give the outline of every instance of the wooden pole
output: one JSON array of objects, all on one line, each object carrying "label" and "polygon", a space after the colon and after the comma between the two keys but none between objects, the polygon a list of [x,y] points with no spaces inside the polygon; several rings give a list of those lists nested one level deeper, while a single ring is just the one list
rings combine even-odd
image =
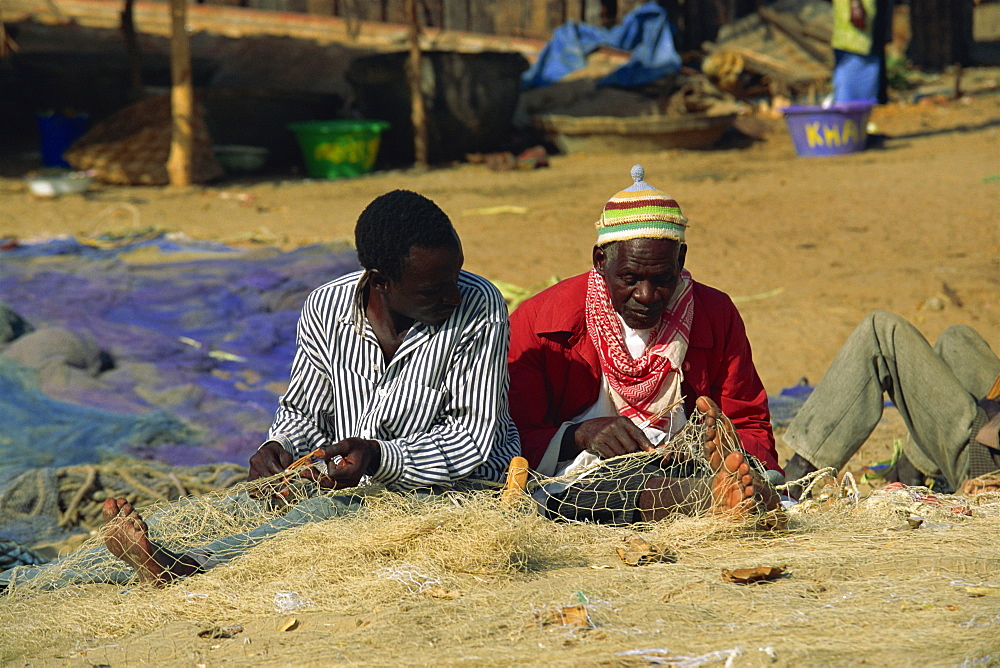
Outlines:
[{"label": "wooden pole", "polygon": [[186,26],[186,0],[170,0],[171,22],[171,69],[172,87],[171,98],[172,120],[172,137],[167,169],[171,186],[186,186],[192,184],[193,160],[193,132],[192,128],[193,110],[193,95],[189,41]]},{"label": "wooden pole", "polygon": [[409,57],[407,61],[407,77],[410,90],[411,106],[411,122],[413,127],[415,162],[418,167],[426,168],[428,164],[428,129],[421,83],[422,57],[419,40],[420,30],[417,8],[417,0],[407,0],[407,9],[409,24]]},{"label": "wooden pole", "polygon": [[121,14],[121,29],[124,36],[129,65],[130,75],[131,95],[132,99],[138,99],[141,94],[142,85],[141,76],[141,57],[134,25],[134,0],[126,0]]},{"label": "wooden pole", "polygon": [[19,47],[8,34],[2,18],[2,7],[0,7],[0,60],[3,60],[9,57],[14,52],[19,51]]}]

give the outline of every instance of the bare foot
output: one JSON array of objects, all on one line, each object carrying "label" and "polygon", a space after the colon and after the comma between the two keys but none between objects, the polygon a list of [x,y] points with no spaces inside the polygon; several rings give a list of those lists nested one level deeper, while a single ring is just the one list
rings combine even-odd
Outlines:
[{"label": "bare foot", "polygon": [[755,489],[749,466],[741,452],[733,452],[726,456],[721,466],[716,472],[711,484],[713,501],[713,510],[718,513],[730,514],[736,517],[746,517],[754,512],[757,500],[754,495]]},{"label": "bare foot", "polygon": [[721,412],[713,401],[706,397],[698,397],[696,407],[705,414],[706,438],[704,449],[707,462],[715,475],[712,482],[712,491],[715,510],[740,517],[748,516],[761,507],[765,510],[771,510],[779,506],[779,498],[772,486],[751,467],[739,446],[739,441],[732,424]]},{"label": "bare foot", "polygon": [[139,576],[141,582],[161,587],[175,578],[191,574],[199,570],[197,565],[151,542],[148,537],[148,525],[125,498],[110,498],[104,501],[103,512],[105,523],[103,531],[105,544],[111,553],[134,568]]}]

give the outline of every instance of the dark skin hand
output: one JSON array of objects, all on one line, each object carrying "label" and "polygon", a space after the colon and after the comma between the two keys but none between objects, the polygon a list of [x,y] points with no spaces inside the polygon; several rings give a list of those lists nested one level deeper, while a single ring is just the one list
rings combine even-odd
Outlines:
[{"label": "dark skin hand", "polygon": [[276,441],[269,441],[262,445],[249,461],[249,467],[248,482],[263,478],[267,478],[282,472],[296,459]]},{"label": "dark skin hand", "polygon": [[[380,445],[377,441],[351,437],[324,447],[324,458],[328,463],[328,471],[325,475],[312,467],[304,467],[296,473],[304,478],[315,481],[323,488],[342,488],[356,486],[366,472],[377,467],[381,459]],[[273,476],[283,472],[295,459],[293,455],[284,449],[278,442],[268,441],[250,459],[250,467],[248,482]],[[251,489],[251,495],[260,495],[263,491]],[[331,460],[339,456],[341,458],[335,465]]]},{"label": "dark skin hand", "polygon": [[572,427],[567,431],[560,457],[564,459],[570,459],[580,452],[587,451],[598,455],[602,458],[608,458],[633,452],[653,450],[653,446],[643,432],[628,418],[618,416],[597,418],[586,420]]},{"label": "dark skin hand", "polygon": [[[381,449],[379,441],[350,437],[324,447],[324,458],[328,463],[328,474],[322,474],[311,468],[303,470],[302,476],[316,481],[321,487],[338,489],[357,486],[362,478],[368,471],[376,469],[381,460]],[[331,460],[339,456],[341,458],[335,465]]]}]

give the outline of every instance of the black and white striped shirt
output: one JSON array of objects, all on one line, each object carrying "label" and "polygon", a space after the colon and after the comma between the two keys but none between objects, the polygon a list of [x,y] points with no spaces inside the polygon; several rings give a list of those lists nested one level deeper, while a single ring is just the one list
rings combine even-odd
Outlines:
[{"label": "black and white striped shirt", "polygon": [[269,436],[298,458],[319,447],[353,436],[381,442],[382,463],[371,479],[398,491],[432,485],[448,486],[464,477],[499,481],[520,449],[518,434],[509,415],[507,357],[510,333],[505,303],[497,288],[481,277],[462,271],[458,280],[462,303],[440,327],[415,322],[388,365],[360,304],[361,272],[354,272],[317,288],[307,298],[298,323],[297,344],[288,390],[281,398]]}]

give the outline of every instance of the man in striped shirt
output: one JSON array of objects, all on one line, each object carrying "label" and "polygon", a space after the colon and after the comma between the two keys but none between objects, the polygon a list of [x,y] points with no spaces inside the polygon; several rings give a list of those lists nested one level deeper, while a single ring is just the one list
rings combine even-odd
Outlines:
[{"label": "man in striped shirt", "polygon": [[[509,328],[505,303],[498,290],[485,279],[461,270],[464,259],[460,241],[446,214],[430,200],[413,192],[397,190],[376,198],[360,216],[355,231],[358,256],[364,270],[341,277],[310,293],[299,320],[297,348],[287,392],[283,395],[267,440],[251,458],[249,481],[265,479],[285,471],[296,459],[314,453],[316,465],[299,474],[326,488],[354,487],[364,478],[396,491],[452,488],[477,479],[498,482],[519,450],[519,437],[507,409],[507,359]],[[281,518],[243,535],[226,537],[195,551],[177,555],[148,540],[148,526],[125,499],[109,499],[104,507],[107,549],[138,572],[141,581],[161,585],[177,577],[201,572],[229,560],[281,530],[357,510],[359,502],[321,494],[299,504]]]},{"label": "man in striped shirt", "polygon": [[315,290],[307,299],[299,322],[298,347],[287,392],[283,395],[267,441],[251,459],[250,481],[282,472],[294,459],[322,447],[326,460],[339,459],[318,481],[336,487],[355,486],[363,475],[394,489],[404,490],[435,485],[449,486],[467,477],[498,481],[519,449],[517,434],[507,410],[507,377],[505,365],[509,337],[506,307],[501,295],[488,281],[462,270],[462,246],[446,215],[430,200],[406,191],[394,191],[375,200],[359,218],[355,241],[364,272],[347,275]]}]

